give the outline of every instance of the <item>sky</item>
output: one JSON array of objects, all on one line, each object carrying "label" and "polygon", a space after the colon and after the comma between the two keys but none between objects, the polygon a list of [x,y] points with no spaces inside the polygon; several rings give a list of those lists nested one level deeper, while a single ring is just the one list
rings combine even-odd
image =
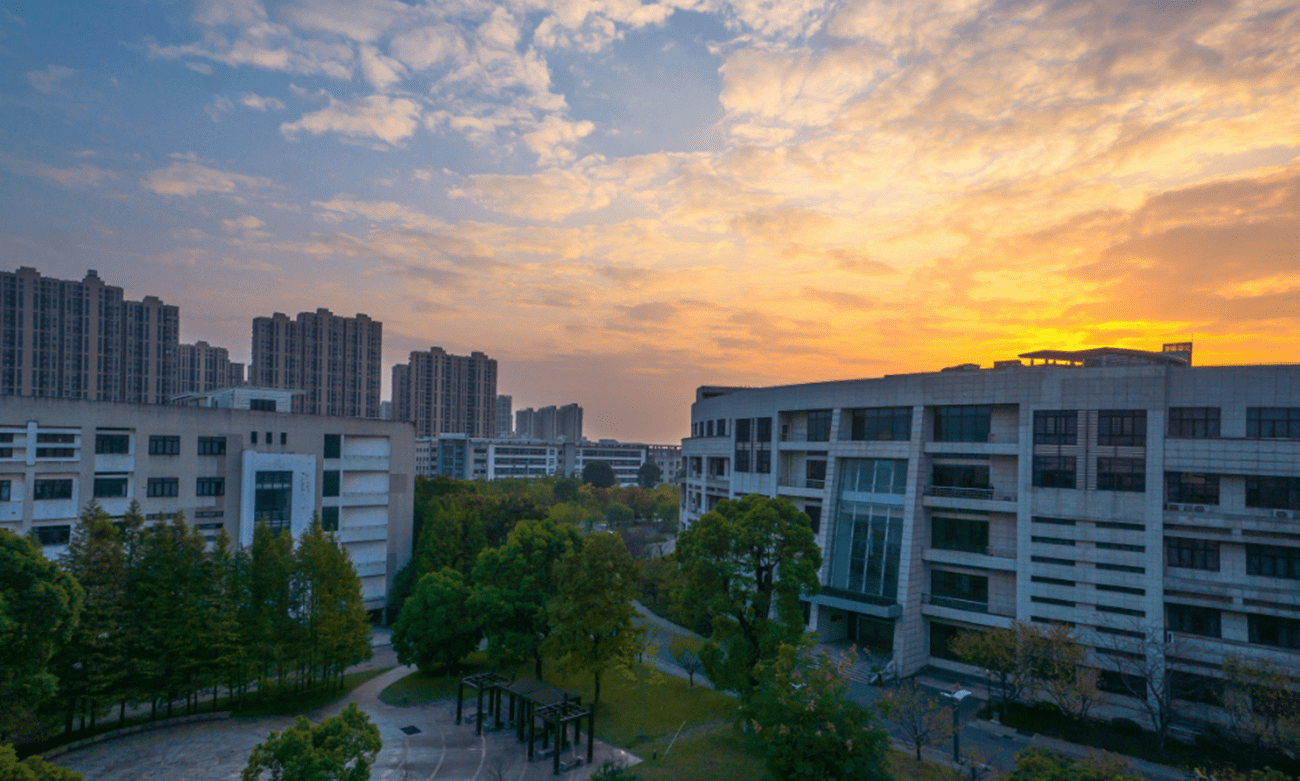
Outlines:
[{"label": "sky", "polygon": [[1163,342],[1194,340],[1196,364],[1300,361],[1300,6],[1293,0],[1079,0],[1004,2],[969,0],[563,0],[82,2],[1,0],[0,18],[0,269],[33,266],[48,276],[80,279],[89,267],[136,299],[152,294],[181,307],[182,341],[206,340],[248,360],[251,317],[328,308],[338,314],[365,313],[383,322],[385,370],[419,348],[485,352],[499,361],[499,389],[521,407],[581,402],[587,435],[666,443],[687,435],[694,389],[701,384],[766,385],[876,376],[1012,358],[1031,349],[1112,346],[1158,349]]}]

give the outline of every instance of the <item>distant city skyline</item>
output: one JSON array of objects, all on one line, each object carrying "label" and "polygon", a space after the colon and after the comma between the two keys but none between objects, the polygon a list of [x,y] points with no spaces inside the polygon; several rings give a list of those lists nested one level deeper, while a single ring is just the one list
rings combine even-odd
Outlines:
[{"label": "distant city skyline", "polygon": [[583,3],[199,0],[191,5],[145,5],[128,14],[115,4],[52,1],[5,6],[0,29],[0,258],[6,271],[29,265],[54,278],[79,279],[92,267],[135,300],[151,294],[183,308],[180,342],[225,346],[234,362],[249,362],[249,321],[270,312],[364,312],[384,324],[382,397],[391,397],[387,368],[434,344],[460,356],[481,350],[500,362],[499,388],[521,409],[570,399],[584,406],[590,436],[665,443],[688,433],[683,411],[699,384],[768,385],[875,376],[994,361],[1039,348],[1134,347],[1195,339],[1198,364],[1298,361],[1300,154],[1293,107],[1300,96],[1300,19],[1291,2],[1155,3],[1145,0],[1046,4],[711,0]]}]

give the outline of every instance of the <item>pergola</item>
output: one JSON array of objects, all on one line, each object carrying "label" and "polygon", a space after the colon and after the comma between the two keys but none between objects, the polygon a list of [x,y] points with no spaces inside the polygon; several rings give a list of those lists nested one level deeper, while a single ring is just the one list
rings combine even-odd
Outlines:
[{"label": "pergola", "polygon": [[473,675],[462,678],[458,685],[456,721],[458,725],[462,723],[462,717],[464,690],[466,686],[474,688],[477,692],[476,734],[482,734],[484,696],[487,696],[489,712],[494,715],[496,728],[501,729],[501,695],[502,687],[509,683],[509,679],[494,672],[486,672]]},{"label": "pergola", "polygon": [[[543,722],[543,748],[546,743],[546,736],[553,733],[555,737],[555,744],[552,756],[553,762],[553,775],[560,775],[560,754],[567,741],[569,724],[574,724],[573,745],[578,746],[581,742],[581,721],[584,717],[588,720],[587,743],[587,763],[592,764],[594,753],[594,714],[592,710],[583,706],[577,700],[567,700],[537,708],[534,715]],[[529,758],[532,759],[535,720],[529,719]]]}]

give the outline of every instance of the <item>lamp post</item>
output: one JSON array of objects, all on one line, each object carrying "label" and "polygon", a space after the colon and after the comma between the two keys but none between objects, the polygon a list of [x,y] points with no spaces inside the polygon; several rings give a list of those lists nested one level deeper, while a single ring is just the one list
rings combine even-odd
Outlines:
[{"label": "lamp post", "polygon": [[943,697],[953,700],[953,725],[952,729],[953,737],[953,763],[960,765],[959,712],[961,703],[963,699],[972,693],[964,689],[959,689],[953,693],[943,692]]}]

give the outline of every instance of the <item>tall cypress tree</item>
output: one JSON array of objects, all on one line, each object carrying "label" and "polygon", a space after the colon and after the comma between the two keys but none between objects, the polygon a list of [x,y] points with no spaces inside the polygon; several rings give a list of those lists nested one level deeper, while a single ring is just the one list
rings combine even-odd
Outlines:
[{"label": "tall cypress tree", "polygon": [[315,660],[323,679],[331,680],[342,675],[346,667],[371,658],[373,652],[369,642],[369,623],[362,596],[360,579],[347,551],[339,544],[333,534],[324,532],[316,520],[299,545],[300,567],[304,591],[310,594],[307,614]]},{"label": "tall cypress tree", "polygon": [[291,535],[278,534],[265,523],[257,523],[254,533],[249,575],[249,637],[260,661],[258,670],[259,696],[265,691],[266,685],[273,673],[277,680],[281,680],[284,672],[293,665],[297,632],[296,617],[292,612],[293,602],[295,560]]}]

